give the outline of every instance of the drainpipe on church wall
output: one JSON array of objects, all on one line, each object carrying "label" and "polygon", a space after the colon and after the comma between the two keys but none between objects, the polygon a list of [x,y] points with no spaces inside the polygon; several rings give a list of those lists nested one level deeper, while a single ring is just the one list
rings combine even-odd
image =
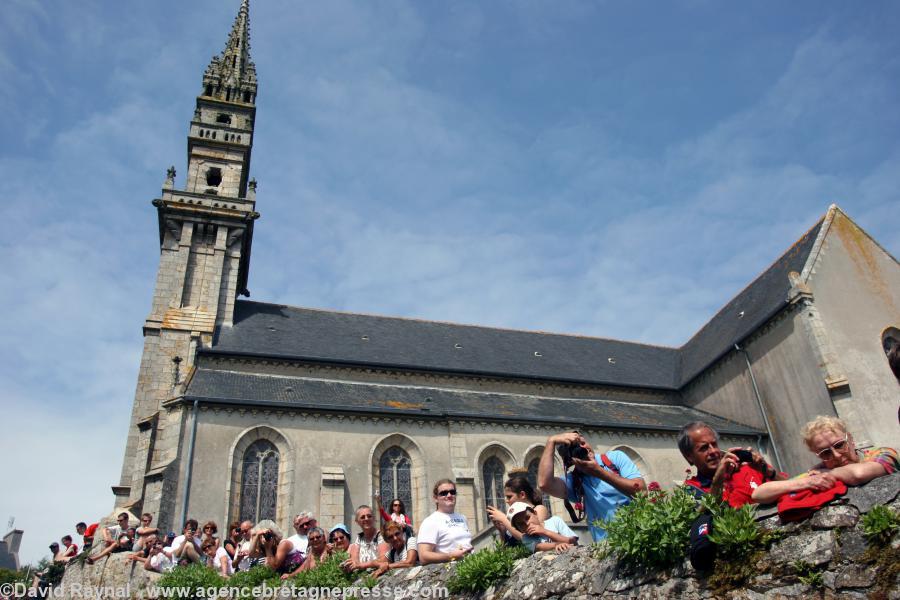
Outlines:
[{"label": "drainpipe on church wall", "polygon": [[783,469],[777,446],[773,436],[767,413],[763,405],[760,392],[755,378],[750,360],[749,353],[737,343],[734,343],[734,349],[739,352],[742,353],[745,359],[752,386],[757,403],[765,424],[767,434],[773,451],[777,469],[780,473]]},{"label": "drainpipe on church wall", "polygon": [[188,442],[187,455],[186,460],[187,460],[182,499],[182,505],[181,518],[177,525],[181,525],[187,520],[187,516],[189,497],[189,491],[191,483],[194,445],[196,436],[198,416],[199,400],[193,400],[191,434]]}]

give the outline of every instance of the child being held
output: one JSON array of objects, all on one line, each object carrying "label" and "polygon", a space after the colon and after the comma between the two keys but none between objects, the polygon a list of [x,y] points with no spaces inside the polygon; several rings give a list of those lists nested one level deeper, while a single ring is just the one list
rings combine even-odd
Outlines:
[{"label": "child being held", "polygon": [[559,516],[551,516],[544,522],[535,511],[533,507],[523,502],[514,502],[507,512],[507,517],[514,528],[523,534],[522,543],[532,552],[552,550],[561,552],[578,543],[578,538]]}]

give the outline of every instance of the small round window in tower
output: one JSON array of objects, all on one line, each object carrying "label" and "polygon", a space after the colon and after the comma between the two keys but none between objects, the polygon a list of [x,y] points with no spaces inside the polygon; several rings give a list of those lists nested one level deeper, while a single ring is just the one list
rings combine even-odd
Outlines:
[{"label": "small round window in tower", "polygon": [[208,186],[214,187],[218,187],[222,180],[222,172],[220,168],[216,167],[210,167],[206,172],[206,182]]}]

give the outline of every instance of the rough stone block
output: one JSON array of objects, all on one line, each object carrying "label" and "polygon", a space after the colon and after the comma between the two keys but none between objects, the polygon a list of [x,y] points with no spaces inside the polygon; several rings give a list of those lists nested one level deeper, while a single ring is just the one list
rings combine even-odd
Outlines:
[{"label": "rough stone block", "polygon": [[812,517],[810,522],[813,528],[818,529],[830,529],[840,527],[844,528],[853,527],[857,522],[859,518],[859,511],[853,506],[842,505],[826,507],[818,512]]},{"label": "rough stone block", "polygon": [[832,558],[833,553],[832,549],[833,537],[831,531],[816,531],[807,535],[790,537],[781,541],[772,549],[770,557],[773,562],[785,564],[800,560],[816,566],[828,563]]},{"label": "rough stone block", "polygon": [[871,586],[875,581],[875,571],[870,566],[855,564],[851,564],[839,570],[835,579],[835,586],[837,589],[852,588],[862,588]]}]

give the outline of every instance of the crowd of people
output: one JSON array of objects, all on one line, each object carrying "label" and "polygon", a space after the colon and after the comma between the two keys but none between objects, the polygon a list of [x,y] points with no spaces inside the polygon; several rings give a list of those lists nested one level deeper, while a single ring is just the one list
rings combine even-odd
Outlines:
[{"label": "crowd of people", "polygon": [[[141,564],[148,571],[167,572],[181,565],[206,564],[225,577],[265,564],[286,579],[318,565],[339,551],[347,553],[340,567],[347,572],[368,572],[377,577],[388,570],[461,559],[473,551],[472,534],[466,517],[457,511],[458,488],[452,479],[440,479],[431,489],[435,509],[416,529],[402,500],[394,498],[386,508],[376,494],[377,517],[371,505],[360,505],[355,512],[356,535],[343,522],[324,529],[310,511],[302,511],[293,518],[293,534],[285,536],[272,520],[233,522],[221,536],[216,523],[187,519],[180,535],[153,527],[153,515],[145,513],[134,527],[127,512],[119,513],[116,524],[106,527],[81,522],[76,525],[88,563],[95,563],[114,553],[127,553],[126,560]],[[525,476],[513,475],[504,484],[506,508],[487,506],[488,516],[504,544],[523,544],[530,552],[564,552],[581,541],[564,520],[548,512],[542,493],[562,499],[573,523],[586,519],[593,542],[606,538],[603,525],[637,493],[660,488],[654,481],[648,487],[639,469],[624,452],[615,450],[598,455],[580,432],[567,432],[549,436],[539,463],[536,489]],[[900,469],[900,459],[894,448],[857,449],[852,435],[839,418],[819,417],[807,424],[802,433],[806,446],[820,460],[811,469],[792,478],[776,469],[754,448],[719,449],[719,435],[708,423],[694,422],[684,425],[677,439],[678,450],[695,471],[683,483],[684,489],[699,499],[710,493],[735,507],[750,503],[773,503],[805,493],[805,505],[814,505],[816,494],[829,499],[835,487],[862,484]],[[700,514],[691,528],[690,559],[699,570],[711,566],[716,549],[707,536],[715,525],[708,514]],[[79,555],[78,547],[68,535],[50,546],[56,562],[65,563]],[[566,470],[562,478],[554,474],[554,453],[558,453]]]}]

